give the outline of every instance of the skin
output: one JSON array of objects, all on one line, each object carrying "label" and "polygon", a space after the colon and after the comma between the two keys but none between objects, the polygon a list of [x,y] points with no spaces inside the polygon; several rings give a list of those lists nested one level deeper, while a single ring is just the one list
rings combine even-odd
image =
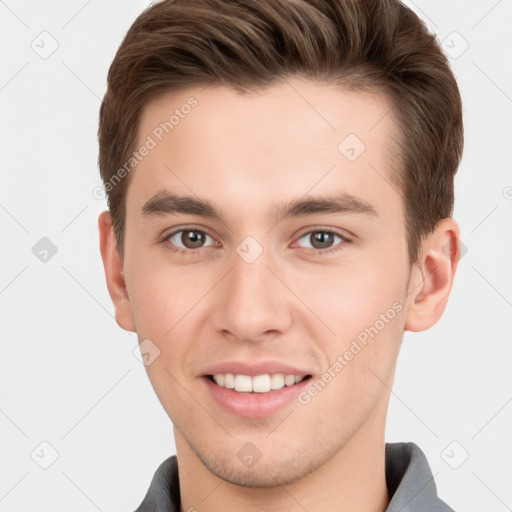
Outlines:
[{"label": "skin", "polygon": [[[444,312],[457,266],[459,227],[453,219],[444,219],[424,241],[418,263],[410,266],[408,261],[403,200],[389,182],[396,165],[391,135],[397,131],[386,96],[378,93],[347,92],[335,86],[294,77],[260,91],[241,95],[223,86],[189,89],[165,94],[145,105],[139,124],[139,143],[193,95],[199,103],[137,166],[128,185],[124,262],[119,258],[108,211],[99,216],[100,241],[107,282],[119,326],[155,343],[161,354],[147,368],[149,378],[173,425],[180,472],[181,510],[218,511],[383,511],[390,502],[385,482],[384,429],[395,366],[404,330],[421,331],[433,326]],[[245,418],[223,411],[202,388],[200,375],[208,365],[227,360],[277,359],[310,371],[314,380],[330,367],[364,328],[373,325],[396,302],[402,309],[307,405],[296,402],[265,418]],[[318,197],[347,192],[372,205],[378,215],[358,213],[318,213],[276,221],[272,217],[273,206],[311,195]],[[188,214],[142,215],[142,207],[155,194],[163,190],[209,200],[220,208],[222,220]],[[164,239],[175,231],[194,228],[208,234],[202,247],[188,249],[185,255],[168,248],[185,246],[180,236]],[[337,147],[350,132],[357,135],[367,148],[355,161],[349,161]],[[235,250],[250,235],[263,247],[262,255],[249,264]],[[251,468],[243,465],[236,453],[250,441],[262,456]],[[328,227],[347,240],[334,236],[331,245],[319,249],[311,235]]]}]

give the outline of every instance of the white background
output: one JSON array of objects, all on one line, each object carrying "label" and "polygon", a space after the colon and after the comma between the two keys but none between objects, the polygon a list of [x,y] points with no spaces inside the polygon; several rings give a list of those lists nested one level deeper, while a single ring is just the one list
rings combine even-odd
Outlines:
[{"label": "white background", "polygon": [[[0,512],[134,510],[142,500],[156,467],[175,451],[171,422],[158,402],[143,367],[135,357],[136,337],[117,327],[104,279],[98,244],[97,217],[107,204],[94,198],[91,191],[101,183],[97,166],[97,125],[100,100],[105,92],[107,69],[128,27],[149,2],[83,0],[45,2],[6,0],[0,2],[0,35],[1,171],[0,204],[1,239],[0,294],[1,307]],[[512,378],[512,175],[510,166],[512,130],[511,0],[447,1],[407,2],[446,45],[462,92],[465,122],[465,154],[457,175],[455,214],[467,252],[462,258],[444,317],[431,331],[405,335],[389,411],[387,441],[415,441],[427,455],[441,497],[458,512],[503,512],[512,508]],[[48,237],[59,251],[44,264],[32,253],[32,247],[43,237]],[[59,456],[47,470],[37,464],[51,461],[52,449],[39,443],[48,442]],[[32,47],[49,49],[58,44],[55,53],[43,59]]]}]

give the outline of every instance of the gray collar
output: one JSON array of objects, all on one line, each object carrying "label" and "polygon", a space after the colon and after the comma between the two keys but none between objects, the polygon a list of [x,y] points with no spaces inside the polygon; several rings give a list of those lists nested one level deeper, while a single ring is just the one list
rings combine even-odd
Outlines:
[{"label": "gray collar", "polygon": [[[385,457],[386,482],[391,500],[389,506],[384,512],[455,512],[448,505],[437,496],[437,491],[433,475],[423,452],[415,443],[409,442],[405,443],[385,443]],[[144,500],[135,512],[180,512],[180,496],[177,457],[173,455],[165,460],[157,469],[152,480]]]},{"label": "gray collar", "polygon": [[391,500],[385,512],[455,512],[448,505],[437,496],[437,490],[433,476],[427,460],[423,452],[414,442],[386,443],[385,449],[386,461],[386,482]]}]

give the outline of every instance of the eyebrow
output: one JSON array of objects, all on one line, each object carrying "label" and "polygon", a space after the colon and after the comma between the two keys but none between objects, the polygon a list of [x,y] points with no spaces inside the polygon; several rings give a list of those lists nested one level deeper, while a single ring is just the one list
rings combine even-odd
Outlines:
[{"label": "eyebrow", "polygon": [[[379,217],[376,211],[371,204],[351,194],[343,192],[338,194],[326,196],[307,196],[273,206],[272,217],[277,222],[290,218],[325,213],[350,214],[362,214]],[[172,214],[187,214],[222,220],[222,214],[218,206],[208,200],[196,197],[172,194],[166,191],[160,191],[149,199],[144,205],[141,210],[143,217],[161,216]]]}]

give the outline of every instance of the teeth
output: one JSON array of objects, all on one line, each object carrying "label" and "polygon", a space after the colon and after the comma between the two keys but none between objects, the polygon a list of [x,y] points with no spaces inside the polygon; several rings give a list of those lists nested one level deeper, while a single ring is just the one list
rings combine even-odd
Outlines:
[{"label": "teeth", "polygon": [[285,381],[283,375],[281,374],[275,374],[271,376],[271,389],[274,390],[280,389],[285,386]]},{"label": "teeth", "polygon": [[235,391],[244,392],[251,392],[252,390],[252,381],[251,377],[243,375],[236,375],[235,380]]},{"label": "teeth", "polygon": [[[234,389],[235,385],[235,378],[233,374],[229,373],[224,375],[224,382],[223,386],[228,389]],[[222,374],[218,374],[220,377],[219,381],[215,381],[218,382],[216,383],[222,386],[221,380],[222,378]]]},{"label": "teeth", "polygon": [[252,391],[260,393],[265,393],[271,391],[271,380],[270,375],[267,374],[263,375],[256,376],[250,380],[252,380]]},{"label": "teeth", "polygon": [[213,375],[214,381],[220,386],[229,389],[233,389],[238,392],[245,392],[266,393],[272,390],[277,390],[287,386],[291,386],[302,381],[305,377],[300,375],[268,374],[257,375],[253,377],[245,375],[235,375],[231,373],[225,374],[217,374]]},{"label": "teeth", "polygon": [[291,386],[291,385],[295,384],[295,376],[293,375],[287,375],[284,380],[285,385],[287,386]]}]

